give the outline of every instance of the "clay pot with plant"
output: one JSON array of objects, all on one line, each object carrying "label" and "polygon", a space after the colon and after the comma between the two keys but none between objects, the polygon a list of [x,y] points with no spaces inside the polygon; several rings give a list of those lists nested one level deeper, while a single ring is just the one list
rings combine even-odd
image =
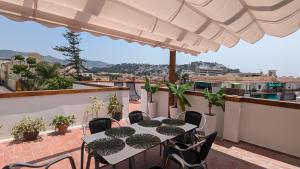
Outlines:
[{"label": "clay pot with plant", "polygon": [[153,94],[155,94],[159,89],[161,84],[159,83],[158,83],[155,85],[151,85],[149,78],[145,77],[145,83],[144,87],[148,95],[149,97],[150,95],[150,100],[149,100],[147,105],[148,107],[148,114],[150,114],[150,116],[155,116],[157,107],[157,103],[153,101]]},{"label": "clay pot with plant", "polygon": [[23,139],[28,140],[34,140],[38,138],[39,132],[47,130],[46,129],[45,124],[42,118],[35,118],[35,119],[28,117],[24,117],[20,122],[14,125],[10,134],[14,136],[15,140],[19,140]]},{"label": "clay pot with plant", "polygon": [[122,108],[123,106],[116,95],[117,94],[115,94],[111,96],[109,100],[108,109],[108,115],[112,118],[118,121],[120,121],[122,118]]},{"label": "clay pot with plant", "polygon": [[169,90],[169,92],[173,94],[175,98],[174,99],[174,106],[171,106],[170,109],[170,115],[168,116],[175,117],[180,113],[178,109],[178,104],[179,102],[179,107],[181,112],[185,112],[186,110],[186,106],[191,107],[191,105],[187,98],[185,97],[184,93],[189,90],[194,86],[194,83],[190,83],[192,82],[177,86],[176,84],[171,83],[167,83],[167,86]]},{"label": "clay pot with plant", "polygon": [[55,130],[56,128],[58,132],[60,134],[65,134],[67,131],[69,126],[75,123],[76,122],[75,117],[74,115],[70,116],[56,115],[52,121],[53,122],[49,125],[55,126]]}]

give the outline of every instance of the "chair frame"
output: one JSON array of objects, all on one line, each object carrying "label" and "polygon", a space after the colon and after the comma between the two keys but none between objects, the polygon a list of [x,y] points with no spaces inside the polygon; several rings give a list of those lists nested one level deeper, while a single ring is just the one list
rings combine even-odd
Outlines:
[{"label": "chair frame", "polygon": [[71,167],[73,168],[71,169],[76,169],[75,161],[74,161],[73,157],[69,154],[66,154],[62,155],[58,157],[43,164],[39,164],[25,163],[17,163],[11,164],[7,166],[6,166],[2,169],[10,169],[26,167],[33,168],[38,168],[45,167],[45,169],[47,169],[53,165],[63,160],[68,159],[69,159]]}]

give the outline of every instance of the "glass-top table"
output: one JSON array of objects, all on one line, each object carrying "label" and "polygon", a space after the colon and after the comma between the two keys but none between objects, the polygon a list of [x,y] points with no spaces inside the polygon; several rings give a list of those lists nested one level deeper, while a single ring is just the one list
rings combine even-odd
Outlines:
[{"label": "glass-top table", "polygon": [[[148,149],[166,141],[174,138],[179,135],[170,135],[162,134],[157,131],[157,127],[145,127],[137,123],[130,125],[125,126],[129,127],[135,130],[135,133],[131,136],[136,136],[138,135],[142,137],[145,136],[153,136],[156,141],[158,137],[160,142],[156,142],[157,144],[147,148],[146,149],[142,148],[135,148],[132,146],[130,146],[126,143],[130,143],[133,141],[138,141],[133,138],[129,139],[130,136],[119,138],[118,139],[123,141],[125,144],[124,148],[114,153],[110,153],[109,155],[100,155],[104,160],[114,167],[115,167],[115,165],[127,159],[129,159],[140,153],[144,152]],[[94,143],[95,141],[107,138],[108,139],[112,137],[106,135],[104,130],[103,132],[96,133],[82,138],[83,142],[81,149],[81,169],[83,169],[83,162],[84,146],[85,144],[89,145]],[[176,128],[182,130],[182,132],[187,132],[192,130],[196,128],[197,126],[187,123],[183,124],[185,125],[181,125],[174,127]],[[164,117],[158,117],[156,118],[151,119],[153,120],[162,121],[168,118]],[[159,127],[162,129],[163,132],[165,128],[169,128],[167,124],[161,123],[163,124]],[[142,143],[142,140],[137,142]],[[97,151],[92,151],[97,154]],[[163,126],[165,127],[160,127]]]}]

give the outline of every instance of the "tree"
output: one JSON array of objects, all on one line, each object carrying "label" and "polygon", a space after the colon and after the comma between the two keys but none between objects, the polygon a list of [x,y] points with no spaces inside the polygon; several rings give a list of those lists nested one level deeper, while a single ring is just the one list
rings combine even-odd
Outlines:
[{"label": "tree", "polygon": [[68,65],[69,66],[70,66],[76,70],[76,74],[75,78],[79,80],[81,80],[80,71],[82,69],[86,69],[83,64],[87,61],[81,58],[80,57],[80,52],[82,51],[84,51],[79,48],[80,40],[81,42],[80,34],[72,31],[67,30],[63,35],[66,39],[68,42],[68,46],[57,46],[54,48],[53,49],[62,53],[63,55],[67,57]]},{"label": "tree", "polygon": [[36,59],[31,57],[28,57],[26,60],[23,56],[19,55],[15,55],[17,56],[14,56],[14,60],[18,62],[18,64],[14,64],[11,70],[16,74],[19,76],[22,87],[23,87],[27,90],[32,90],[34,87],[34,80],[36,77],[34,71],[35,71],[36,63]]}]

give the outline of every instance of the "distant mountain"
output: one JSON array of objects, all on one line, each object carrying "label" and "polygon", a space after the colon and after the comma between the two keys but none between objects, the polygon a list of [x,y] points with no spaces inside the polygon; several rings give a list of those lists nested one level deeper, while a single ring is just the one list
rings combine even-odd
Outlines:
[{"label": "distant mountain", "polygon": [[[28,56],[28,55],[33,52],[21,52],[9,50],[0,50],[0,59],[3,58],[10,58],[15,55],[19,55]],[[110,65],[106,63],[101,61],[87,60],[86,64],[85,62],[86,67],[91,68],[103,68],[108,66]],[[46,61],[52,63],[59,63],[63,65],[66,65],[68,61],[61,59],[51,56],[48,55],[46,56],[41,55],[44,61]]]}]

